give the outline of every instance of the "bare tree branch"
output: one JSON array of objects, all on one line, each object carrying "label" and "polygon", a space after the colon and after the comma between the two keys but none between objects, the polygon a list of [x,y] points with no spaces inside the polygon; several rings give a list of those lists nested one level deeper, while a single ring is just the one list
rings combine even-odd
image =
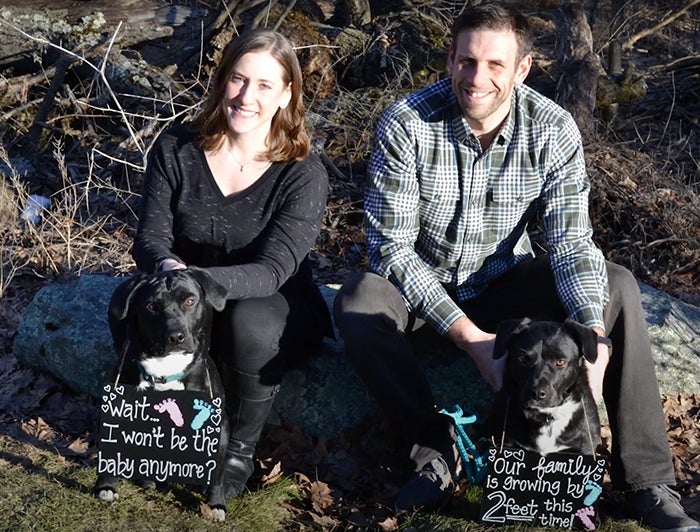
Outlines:
[{"label": "bare tree branch", "polygon": [[627,51],[631,49],[635,43],[642,39],[651,35],[671,23],[684,14],[693,7],[700,4],[700,0],[691,0],[686,6],[671,15],[652,27],[638,33],[629,38],[623,45],[623,49]]}]

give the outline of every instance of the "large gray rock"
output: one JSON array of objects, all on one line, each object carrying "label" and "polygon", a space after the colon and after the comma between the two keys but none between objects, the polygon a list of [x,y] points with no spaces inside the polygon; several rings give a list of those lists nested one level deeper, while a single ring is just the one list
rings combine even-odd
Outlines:
[{"label": "large gray rock", "polygon": [[79,393],[88,393],[96,397],[100,394],[100,389],[116,362],[117,356],[113,348],[107,318],[107,308],[112,291],[125,279],[96,275],[86,275],[70,281],[53,283],[46,286],[37,293],[24,314],[18,328],[13,348],[15,356],[26,365],[49,374]]},{"label": "large gray rock", "polygon": [[[19,327],[14,345],[14,353],[24,364],[50,374],[77,392],[99,396],[101,387],[118,357],[113,350],[107,322],[107,305],[112,291],[123,279],[88,274],[70,282],[50,284],[37,293],[27,310]],[[323,352],[300,369],[293,370],[286,376],[271,418],[272,422],[285,421],[300,425],[308,434],[333,437],[344,430],[355,426],[376,407],[342,351],[342,341],[325,340]],[[700,331],[700,308],[688,305],[642,283],[641,288],[662,393],[700,393],[700,347],[697,342]],[[466,413],[484,413],[493,398],[491,392],[478,376],[475,368],[466,356],[431,352],[420,356],[435,391],[436,404],[448,408],[461,403]],[[321,290],[330,307],[338,286],[324,286]]]}]

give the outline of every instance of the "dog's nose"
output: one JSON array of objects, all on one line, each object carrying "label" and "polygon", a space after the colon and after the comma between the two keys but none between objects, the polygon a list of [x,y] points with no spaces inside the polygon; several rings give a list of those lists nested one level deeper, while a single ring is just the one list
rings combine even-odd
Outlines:
[{"label": "dog's nose", "polygon": [[532,394],[532,398],[535,400],[541,401],[547,398],[547,394],[546,390],[542,389],[538,389],[540,390],[534,390]]},{"label": "dog's nose", "polygon": [[170,333],[168,337],[168,342],[172,345],[179,345],[183,343],[185,339],[185,336],[183,332],[179,331],[175,331],[175,332]]}]

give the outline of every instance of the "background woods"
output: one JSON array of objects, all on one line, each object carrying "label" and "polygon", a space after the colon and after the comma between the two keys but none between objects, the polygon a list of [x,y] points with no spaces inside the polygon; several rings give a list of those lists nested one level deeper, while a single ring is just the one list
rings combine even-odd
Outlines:
[{"label": "background woods", "polygon": [[[145,161],[155,137],[167,126],[194,116],[207,89],[212,69],[226,43],[239,31],[256,26],[272,27],[284,33],[296,47],[304,70],[304,89],[313,144],[331,175],[331,193],[322,232],[312,256],[318,283],[340,282],[365,265],[362,206],[364,172],[376,123],[385,106],[402,95],[443,77],[451,22],[466,3],[453,0],[55,0],[0,1],[0,366],[0,384],[12,372],[16,389],[32,390],[13,403],[0,392],[0,427],[15,438],[40,438],[60,431],[82,457],[89,446],[91,417],[87,410],[61,395],[55,384],[18,371],[12,359],[12,337],[25,307],[43,283],[84,273],[126,274],[135,268],[130,253]],[[571,111],[584,134],[587,164],[592,183],[591,212],[597,241],[607,258],[627,266],[644,282],[697,306],[700,300],[700,0],[592,0],[568,3],[555,0],[513,0],[528,16],[536,37],[533,69],[527,82]],[[358,519],[382,520],[371,497],[385,489],[385,479],[372,480],[348,471],[334,480],[341,486],[367,485],[364,503],[338,501],[326,485],[297,474],[313,523],[330,527]],[[267,439],[271,457],[282,448],[291,461],[304,465],[329,449],[302,434],[273,432]],[[668,413],[697,429],[698,403],[693,397],[664,403]],[[41,418],[27,422],[33,410],[51,402],[60,413],[61,427],[47,425]],[[361,427],[340,446],[353,442],[365,450],[367,427]],[[47,206],[30,213],[38,196],[48,198]],[[368,453],[391,463],[391,457],[372,448]],[[698,490],[691,474],[687,491]],[[269,471],[269,483],[281,472]]]},{"label": "background woods", "polygon": [[[360,203],[364,166],[370,151],[374,125],[386,104],[403,94],[443,76],[450,24],[464,4],[450,0],[373,2],[362,0],[135,1],[5,2],[0,23],[0,133],[2,140],[2,234],[3,264],[0,291],[18,274],[60,275],[81,271],[125,272],[133,267],[127,252],[133,232],[140,180],[148,150],[157,134],[172,123],[194,116],[220,51],[236,32],[262,24],[285,32],[298,50],[305,73],[305,91],[315,148],[323,156],[334,181],[325,227],[315,256],[320,280],[340,280],[363,262]],[[633,7],[620,0],[566,3],[551,1],[517,1],[530,19],[536,35],[535,64],[528,82],[570,110],[584,133],[593,188],[592,214],[599,242],[609,257],[627,265],[645,281],[695,303],[700,272],[698,236],[698,74],[698,0],[636,2]],[[15,224],[31,193],[52,199],[40,225]]]}]

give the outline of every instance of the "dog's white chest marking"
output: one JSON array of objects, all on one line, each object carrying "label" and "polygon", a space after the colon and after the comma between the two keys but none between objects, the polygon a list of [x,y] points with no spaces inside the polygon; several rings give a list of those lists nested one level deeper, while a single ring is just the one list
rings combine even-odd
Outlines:
[{"label": "dog's white chest marking", "polygon": [[[143,390],[151,387],[156,391],[184,390],[184,386],[182,378],[187,367],[194,360],[194,354],[188,352],[179,351],[172,352],[163,357],[152,357],[143,359],[139,362],[142,372],[141,380],[138,389]],[[149,375],[150,379],[144,377]]]},{"label": "dog's white chest marking", "polygon": [[568,400],[558,407],[545,408],[537,409],[544,414],[548,414],[551,418],[550,422],[542,426],[540,432],[535,439],[537,450],[540,454],[544,455],[564,450],[566,446],[557,444],[557,440],[569,423],[573,415],[580,407],[580,405],[570,400]]}]

